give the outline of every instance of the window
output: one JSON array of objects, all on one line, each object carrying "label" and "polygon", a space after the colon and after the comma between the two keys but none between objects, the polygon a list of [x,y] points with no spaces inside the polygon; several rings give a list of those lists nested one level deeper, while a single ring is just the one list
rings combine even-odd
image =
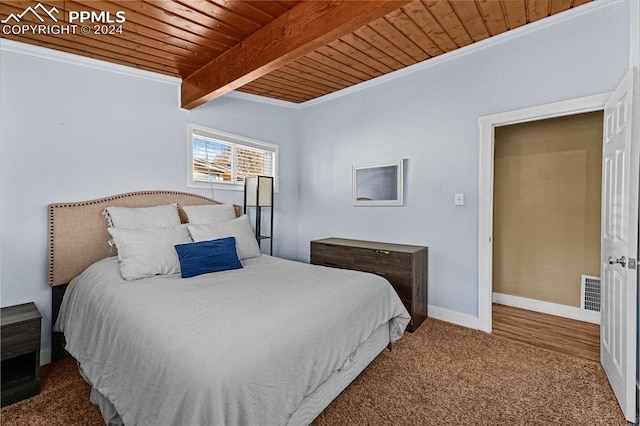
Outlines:
[{"label": "window", "polygon": [[260,175],[274,177],[275,188],[278,187],[277,165],[278,161],[278,145],[252,139],[189,123],[188,128],[188,186],[195,187],[237,190],[243,190],[245,177],[251,175]]}]

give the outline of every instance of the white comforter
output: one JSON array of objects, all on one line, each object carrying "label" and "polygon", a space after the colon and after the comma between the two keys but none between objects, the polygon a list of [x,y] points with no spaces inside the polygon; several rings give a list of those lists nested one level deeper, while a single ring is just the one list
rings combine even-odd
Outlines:
[{"label": "white comforter", "polygon": [[349,356],[379,326],[390,321],[390,342],[398,340],[409,320],[409,315],[389,283],[381,277],[359,272],[333,269],[263,256],[242,262],[245,268],[183,279],[178,275],[159,276],[135,281],[121,280],[116,257],[105,259],[89,267],[66,292],[57,325],[65,334],[68,350],[78,361],[87,379],[114,404],[125,425],[284,425],[304,399],[335,371],[348,364]]}]

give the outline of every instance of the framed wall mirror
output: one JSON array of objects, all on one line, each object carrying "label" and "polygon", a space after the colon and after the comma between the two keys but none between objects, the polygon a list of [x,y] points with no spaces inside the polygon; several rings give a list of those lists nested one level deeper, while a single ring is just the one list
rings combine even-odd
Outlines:
[{"label": "framed wall mirror", "polygon": [[403,159],[397,160],[353,166],[353,206],[398,206],[403,205]]}]

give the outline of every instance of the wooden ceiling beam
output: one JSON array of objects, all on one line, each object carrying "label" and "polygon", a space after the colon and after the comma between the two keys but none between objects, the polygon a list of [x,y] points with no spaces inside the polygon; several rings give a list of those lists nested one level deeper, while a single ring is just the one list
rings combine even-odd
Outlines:
[{"label": "wooden ceiling beam", "polygon": [[407,4],[412,0],[386,0],[348,1],[334,0],[332,1],[308,1],[302,2],[260,29],[224,53],[184,79],[181,85],[181,104],[183,108],[190,109],[223,95],[305,55],[324,45],[341,37],[390,12]]}]

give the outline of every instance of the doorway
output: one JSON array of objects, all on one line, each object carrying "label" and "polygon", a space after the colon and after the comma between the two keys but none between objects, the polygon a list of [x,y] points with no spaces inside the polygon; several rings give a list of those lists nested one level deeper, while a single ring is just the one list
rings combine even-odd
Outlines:
[{"label": "doorway", "polygon": [[603,111],[592,112],[496,127],[494,137],[493,267],[492,273],[493,302],[501,304],[583,321],[599,324],[599,299],[590,300],[600,292],[585,291],[584,276],[589,277],[589,283],[599,283],[600,259]]},{"label": "doorway", "polygon": [[486,332],[492,332],[493,276],[493,236],[494,220],[493,215],[494,193],[494,145],[495,131],[497,127],[526,123],[593,112],[602,111],[610,93],[572,100],[483,117],[480,120],[481,135],[480,152],[480,188],[479,211],[479,255],[478,328]]},{"label": "doorway", "polygon": [[592,112],[496,127],[494,132],[493,281],[492,331],[494,335],[594,361],[600,360],[599,310],[600,294],[584,286],[586,276],[590,283],[600,283],[600,259],[603,111]]}]

